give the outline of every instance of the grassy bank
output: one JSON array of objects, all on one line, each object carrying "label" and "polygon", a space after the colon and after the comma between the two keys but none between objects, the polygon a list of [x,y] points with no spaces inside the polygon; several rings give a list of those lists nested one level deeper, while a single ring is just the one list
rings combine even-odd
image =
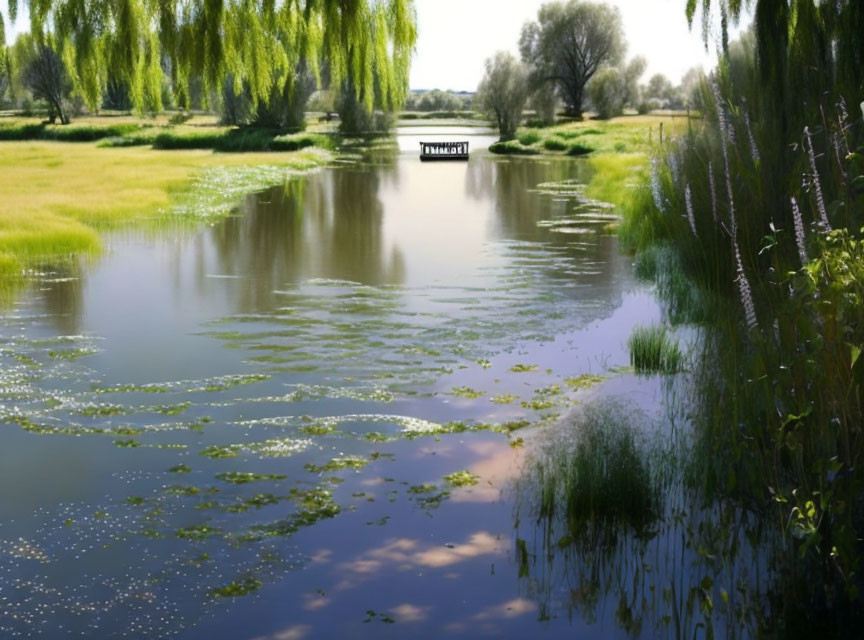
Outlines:
[{"label": "grassy bank", "polygon": [[500,154],[559,155],[578,156],[592,154],[627,153],[645,153],[656,143],[660,141],[661,124],[664,136],[676,135],[688,129],[688,119],[686,114],[664,115],[623,116],[603,121],[596,120],[574,121],[548,127],[525,127],[520,129],[515,140],[494,145],[489,149]]},{"label": "grassy bank", "polygon": [[[73,144],[46,141],[8,142],[0,144],[0,172],[5,177],[0,184],[0,200],[5,205],[0,220],[0,274],[16,274],[27,266],[65,254],[96,252],[100,248],[99,231],[154,216],[182,202],[184,193],[197,178],[204,188],[210,183],[211,190],[218,190],[218,181],[199,180],[214,172],[235,169],[243,174],[239,182],[240,188],[250,182],[253,189],[261,179],[272,180],[288,171],[306,169],[324,163],[329,156],[316,150],[287,153],[216,154],[202,150],[165,151],[140,147],[100,148],[92,143]],[[270,168],[266,175],[250,168]]]},{"label": "grassy bank", "polygon": [[284,134],[275,130],[247,127],[243,128],[219,126],[210,117],[178,124],[163,121],[128,118],[98,118],[94,117],[64,126],[47,124],[27,118],[5,118],[0,121],[0,142],[11,141],[35,141],[88,142],[99,141],[100,146],[113,147],[151,146],[157,149],[207,149],[226,152],[279,151],[293,151],[312,146],[331,147],[329,136],[319,133],[306,133]]},{"label": "grassy bank", "polygon": [[519,130],[516,140],[496,144],[489,148],[493,153],[523,155],[547,155],[585,157],[594,170],[586,191],[588,197],[623,207],[628,203],[630,188],[643,180],[652,155],[659,146],[661,125],[665,140],[682,135],[692,126],[698,126],[699,120],[688,121],[686,115],[679,114],[665,115],[624,116],[605,121],[592,121],[571,122],[544,128],[527,127]]}]

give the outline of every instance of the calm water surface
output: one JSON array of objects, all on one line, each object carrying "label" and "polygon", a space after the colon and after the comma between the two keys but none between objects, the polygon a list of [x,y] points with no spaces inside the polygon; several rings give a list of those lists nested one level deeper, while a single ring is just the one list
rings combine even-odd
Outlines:
[{"label": "calm water surface", "polygon": [[[518,572],[513,484],[530,443],[597,389],[575,389],[572,379],[589,373],[611,378],[599,389],[651,408],[659,395],[658,385],[615,372],[627,363],[625,340],[632,326],[656,321],[660,314],[650,295],[639,290],[614,238],[592,232],[610,221],[608,210],[579,196],[587,167],[573,160],[501,159],[476,151],[491,142],[481,129],[422,130],[401,130],[398,151],[380,154],[369,163],[329,168],[246,197],[233,215],[209,226],[159,233],[124,232],[109,238],[107,253],[90,265],[40,278],[0,321],[0,628],[2,637],[293,638],[589,637],[626,635],[614,621],[617,602],[599,605],[591,618],[569,615],[570,608],[542,606],[536,582]],[[469,163],[420,163],[418,140],[466,139],[475,150]],[[465,469],[477,477],[474,486],[456,487],[444,477]]]}]

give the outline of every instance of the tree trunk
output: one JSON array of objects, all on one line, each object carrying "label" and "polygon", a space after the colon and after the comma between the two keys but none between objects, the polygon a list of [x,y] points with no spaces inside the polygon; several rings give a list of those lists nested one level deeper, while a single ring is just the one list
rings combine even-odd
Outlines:
[{"label": "tree trunk", "polygon": [[565,98],[565,113],[569,116],[577,119],[582,120],[584,93],[584,85],[580,86],[572,85],[568,87],[563,87],[563,91]]}]

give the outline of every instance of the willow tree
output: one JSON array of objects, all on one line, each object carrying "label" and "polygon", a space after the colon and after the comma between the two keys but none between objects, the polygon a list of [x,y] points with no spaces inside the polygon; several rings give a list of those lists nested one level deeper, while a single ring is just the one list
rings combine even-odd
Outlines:
[{"label": "willow tree", "polygon": [[618,9],[602,4],[572,0],[568,2],[552,2],[544,5],[539,9],[537,22],[527,23],[523,28],[520,39],[520,50],[523,60],[530,65],[534,84],[551,83],[558,87],[561,96],[564,101],[569,115],[581,118],[586,85],[601,68],[608,65],[614,66],[622,59],[625,48],[621,18]]},{"label": "willow tree", "polygon": [[500,141],[508,141],[513,139],[519,126],[530,91],[528,71],[525,65],[508,52],[500,51],[485,61],[485,74],[477,89],[476,101],[481,108],[495,124],[500,133]]},{"label": "willow tree", "polygon": [[162,78],[168,75],[179,104],[188,106],[190,81],[200,76],[207,92],[218,92],[230,73],[236,93],[247,91],[254,108],[277,92],[290,95],[301,86],[304,74],[310,74],[320,86],[325,65],[330,87],[351,97],[366,110],[394,111],[401,106],[407,91],[408,72],[416,37],[416,17],[412,0],[115,0],[9,0],[10,19],[16,20],[19,3],[29,6],[31,31],[38,40],[52,33],[58,42],[76,90],[93,110],[98,107],[110,71],[129,86],[132,103],[138,111],[161,109]]}]

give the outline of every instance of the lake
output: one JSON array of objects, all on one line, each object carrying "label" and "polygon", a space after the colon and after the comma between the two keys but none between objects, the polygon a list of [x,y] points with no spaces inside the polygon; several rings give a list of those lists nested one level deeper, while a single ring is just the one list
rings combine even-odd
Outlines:
[{"label": "lake", "polygon": [[[664,394],[659,379],[628,374],[627,338],[633,326],[660,321],[660,307],[634,277],[631,262],[604,228],[615,219],[608,208],[583,196],[590,169],[583,161],[560,158],[499,158],[484,151],[493,139],[485,129],[453,127],[399,130],[397,148],[371,152],[245,197],[230,216],[197,225],[168,223],[109,234],[103,256],[39,274],[0,320],[0,627],[3,637],[99,638],[419,638],[629,637],[619,615],[619,593],[598,596],[591,613],[573,613],[573,584],[543,581],[525,569],[525,507],[519,487],[537,444],[568,428],[568,416],[597,395],[618,397],[652,415]],[[470,162],[420,163],[419,141],[471,140]]]}]

